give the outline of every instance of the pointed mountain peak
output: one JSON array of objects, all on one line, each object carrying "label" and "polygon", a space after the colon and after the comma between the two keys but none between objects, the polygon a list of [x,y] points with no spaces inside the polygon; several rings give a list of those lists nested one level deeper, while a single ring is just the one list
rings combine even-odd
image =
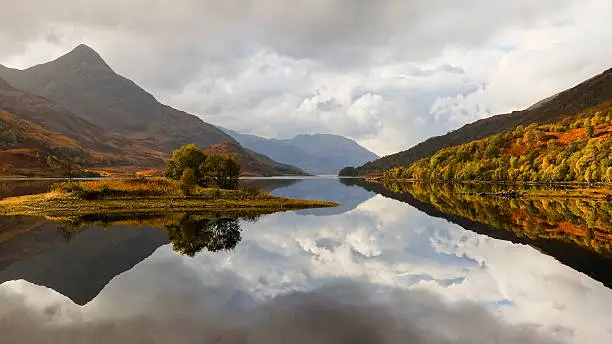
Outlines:
[{"label": "pointed mountain peak", "polygon": [[94,65],[102,66],[106,68],[110,69],[102,57],[95,50],[88,46],[84,44],[80,44],[71,51],[57,59],[56,61],[60,61],[65,62],[71,64],[76,64],[81,65],[85,64],[90,65]]}]

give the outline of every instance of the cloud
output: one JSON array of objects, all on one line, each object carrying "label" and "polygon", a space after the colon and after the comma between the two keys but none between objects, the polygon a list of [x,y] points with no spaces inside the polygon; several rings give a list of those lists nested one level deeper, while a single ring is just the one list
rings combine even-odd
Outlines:
[{"label": "cloud", "polygon": [[[293,292],[244,307],[235,301],[244,294],[238,285],[223,289],[212,287],[189,290],[180,284],[191,279],[186,273],[179,279],[176,273],[170,281],[179,289],[158,290],[165,296],[155,301],[173,300],[172,309],[163,308],[164,302],[144,302],[136,312],[123,314],[119,305],[115,305],[114,314],[89,314],[88,310],[58,302],[47,307],[41,312],[27,305],[19,294],[0,290],[0,300],[3,305],[0,315],[0,328],[4,341],[24,343],[59,343],[68,340],[72,343],[104,342],[157,343],[232,343],[243,342],[268,344],[281,343],[411,343],[430,344],[463,343],[556,343],[528,327],[507,325],[485,309],[472,303],[446,304],[427,292],[421,291],[392,290],[382,299],[373,286],[347,281],[337,281],[308,292]],[[219,274],[211,274],[210,279],[219,279]],[[180,313],[171,311],[180,308]]]},{"label": "cloud", "polygon": [[104,1],[68,0],[59,4],[46,0],[25,0],[5,4],[0,15],[0,61],[13,66],[25,67],[55,57],[84,41],[98,50],[118,72],[136,81],[165,102],[199,115],[214,124],[266,136],[286,137],[301,133],[328,132],[349,136],[380,154],[386,154],[407,148],[430,136],[442,134],[475,119],[497,113],[520,109],[606,69],[612,54],[607,15],[612,9],[606,0],[557,0],[496,2],[484,0],[463,0],[450,3],[442,0],[388,0],[375,2],[359,0],[264,0],[204,1],[188,0],[170,4],[161,0]]}]

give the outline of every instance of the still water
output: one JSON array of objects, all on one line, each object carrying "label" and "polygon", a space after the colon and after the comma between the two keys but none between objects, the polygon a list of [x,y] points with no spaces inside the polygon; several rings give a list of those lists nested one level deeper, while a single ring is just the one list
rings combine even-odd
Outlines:
[{"label": "still water", "polygon": [[[610,205],[585,201],[547,202],[474,198],[450,187],[370,184],[356,180],[320,179],[250,180],[246,181],[280,196],[327,200],[343,204],[337,208],[280,213],[253,218],[223,219],[210,214],[179,214],[132,218],[91,218],[57,222],[31,217],[0,217],[0,343],[501,343],[612,343],[612,324],[607,316],[612,308],[612,258],[608,233],[612,233]],[[21,182],[1,182],[0,197],[44,191],[48,183],[26,185]]]}]

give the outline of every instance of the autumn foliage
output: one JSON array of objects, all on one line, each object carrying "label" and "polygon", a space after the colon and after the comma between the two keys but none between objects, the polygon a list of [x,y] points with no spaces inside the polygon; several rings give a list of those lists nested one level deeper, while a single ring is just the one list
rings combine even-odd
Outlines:
[{"label": "autumn foliage", "polygon": [[608,102],[575,116],[555,123],[542,125],[532,124],[526,127],[519,126],[513,130],[461,145],[442,149],[432,156],[418,161],[408,167],[393,168],[385,172],[386,179],[409,179],[447,181],[509,181],[534,182],[612,182],[612,102]]}]

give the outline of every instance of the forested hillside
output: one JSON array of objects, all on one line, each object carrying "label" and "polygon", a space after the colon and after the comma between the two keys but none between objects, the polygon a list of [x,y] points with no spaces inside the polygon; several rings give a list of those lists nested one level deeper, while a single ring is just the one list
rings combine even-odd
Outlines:
[{"label": "forested hillside", "polygon": [[447,134],[431,138],[407,150],[387,156],[375,161],[362,165],[356,169],[356,173],[360,175],[371,173],[380,173],[391,168],[402,166],[406,167],[420,159],[431,156],[442,148],[459,145],[500,133],[504,134],[520,125],[527,126],[533,123],[543,124],[556,122],[568,117],[574,116],[589,108],[596,106],[612,99],[612,68],[574,87],[539,102],[528,109],[486,118],[464,126]]},{"label": "forested hillside", "polygon": [[385,172],[385,177],[391,179],[450,180],[511,181],[525,181],[538,182],[543,181],[612,182],[612,100],[585,111],[572,118],[549,124],[522,126],[518,126],[515,130],[491,136],[465,144],[440,150],[432,156],[418,161],[409,167],[400,167],[391,169]]}]

